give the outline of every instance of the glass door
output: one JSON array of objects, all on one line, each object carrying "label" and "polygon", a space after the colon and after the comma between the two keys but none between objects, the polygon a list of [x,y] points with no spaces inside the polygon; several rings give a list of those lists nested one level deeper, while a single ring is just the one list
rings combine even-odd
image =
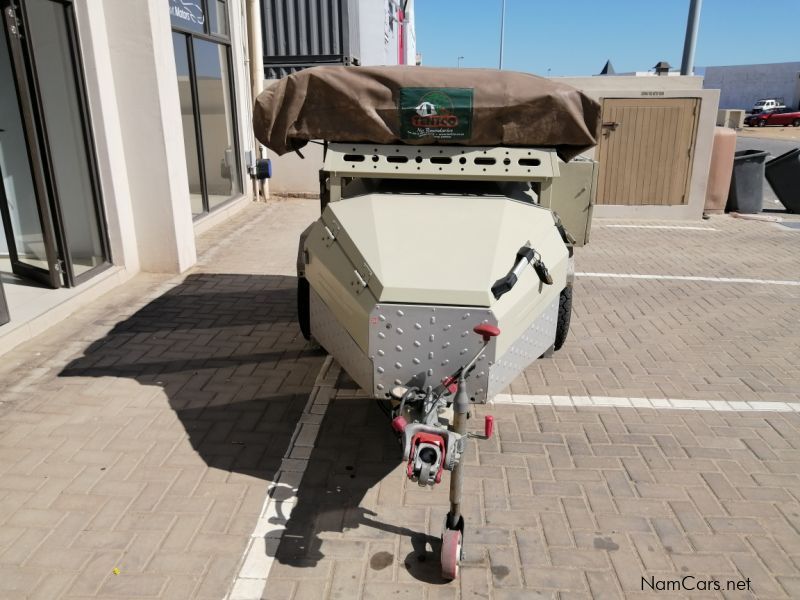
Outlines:
[{"label": "glass door", "polygon": [[33,167],[42,163],[31,106],[32,102],[20,39],[19,22],[15,11],[7,0],[0,0],[3,24],[0,28],[0,217],[4,226],[0,235],[0,270],[10,269],[16,275],[55,288],[61,286],[60,265],[46,187],[41,171]]},{"label": "glass door", "polygon": [[20,3],[23,30],[31,67],[39,117],[40,133],[46,151],[43,167],[50,186],[54,216],[58,224],[56,231],[65,268],[65,282],[69,287],[78,284],[110,265],[108,245],[86,95],[72,0],[24,0]]},{"label": "glass door", "polygon": [[[29,156],[26,172],[30,172],[31,184],[26,187],[21,176],[17,176],[12,197],[6,185],[8,216],[3,216],[9,249],[24,242],[26,256],[35,255],[40,273],[46,258],[51,286],[75,286],[110,265],[109,251],[81,60],[72,0],[0,0],[5,22],[4,34],[18,96],[16,104],[24,125],[24,136],[20,133],[3,142],[4,155],[6,146],[22,156],[26,148]],[[31,197],[36,199],[38,212],[17,210],[17,215],[12,213],[11,206],[32,205]],[[25,165],[17,164],[15,170],[22,173]]]}]

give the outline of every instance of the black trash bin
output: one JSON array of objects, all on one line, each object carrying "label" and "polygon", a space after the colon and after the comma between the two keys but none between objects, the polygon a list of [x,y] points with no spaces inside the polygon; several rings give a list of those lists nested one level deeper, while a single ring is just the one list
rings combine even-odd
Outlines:
[{"label": "black trash bin", "polygon": [[767,152],[759,150],[744,150],[735,152],[732,178],[725,212],[735,212],[752,214],[761,212],[763,205],[763,185]]},{"label": "black trash bin", "polygon": [[795,148],[767,162],[765,168],[766,179],[770,184],[780,201],[789,213],[800,214],[800,148]]}]

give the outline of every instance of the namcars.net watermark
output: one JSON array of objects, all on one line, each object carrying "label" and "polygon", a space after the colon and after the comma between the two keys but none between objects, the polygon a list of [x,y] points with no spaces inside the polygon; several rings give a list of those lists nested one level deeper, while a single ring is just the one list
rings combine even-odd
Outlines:
[{"label": "namcars.net watermark", "polygon": [[662,591],[666,592],[691,591],[751,591],[751,582],[750,578],[740,579],[721,580],[711,579],[703,579],[691,575],[687,575],[682,577],[673,579],[658,579],[654,576],[646,577],[641,577],[641,587],[642,591]]}]

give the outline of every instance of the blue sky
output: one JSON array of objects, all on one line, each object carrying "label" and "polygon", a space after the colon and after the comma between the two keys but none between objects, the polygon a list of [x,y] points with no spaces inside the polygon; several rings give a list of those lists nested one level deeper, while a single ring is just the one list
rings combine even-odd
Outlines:
[{"label": "blue sky", "polygon": [[[689,0],[506,0],[506,20],[504,68],[547,75],[585,75],[597,74],[609,58],[617,72],[648,70],[660,60],[666,60],[675,68],[680,68],[689,4]],[[704,0],[701,12],[695,66],[705,66],[800,61],[800,0]],[[458,56],[463,56],[462,67],[498,67],[501,0],[415,0],[417,49],[422,54],[423,66],[456,66]]]}]

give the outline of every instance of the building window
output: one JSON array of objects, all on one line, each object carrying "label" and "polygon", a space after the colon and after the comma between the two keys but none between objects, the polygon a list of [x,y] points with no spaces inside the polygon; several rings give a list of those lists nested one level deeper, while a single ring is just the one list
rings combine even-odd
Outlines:
[{"label": "building window", "polygon": [[236,126],[236,116],[227,2],[220,0],[167,0],[173,29],[173,38],[192,211],[194,217],[202,216],[242,193],[242,187]]}]

